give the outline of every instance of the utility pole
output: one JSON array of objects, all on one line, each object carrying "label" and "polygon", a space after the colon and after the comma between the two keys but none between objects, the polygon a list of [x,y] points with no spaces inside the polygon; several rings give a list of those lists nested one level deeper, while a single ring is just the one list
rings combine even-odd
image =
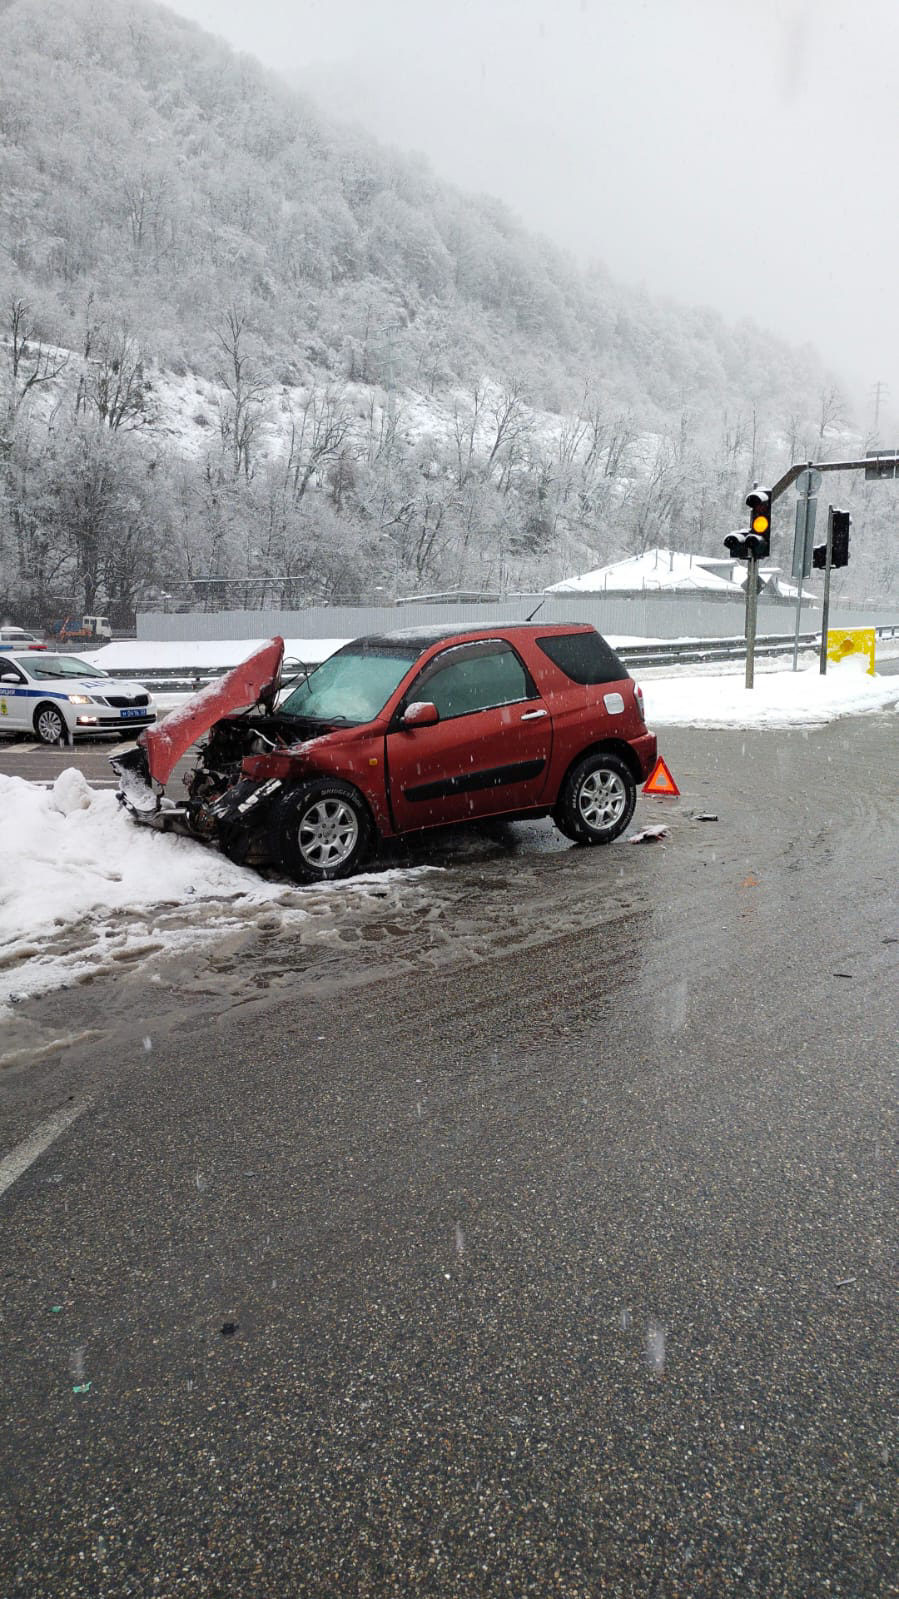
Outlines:
[{"label": "utility pole", "polygon": [[819,664],[820,675],[825,675],[827,666],[827,642],[830,600],[830,590],[833,550],[833,534],[834,508],[829,504],[827,524],[824,587],[822,609],[822,625]]},{"label": "utility pole", "polygon": [[754,659],[757,623],[758,559],[756,555],[750,551],[748,559],[746,586],[746,664],[745,687],[751,690],[754,686]]}]

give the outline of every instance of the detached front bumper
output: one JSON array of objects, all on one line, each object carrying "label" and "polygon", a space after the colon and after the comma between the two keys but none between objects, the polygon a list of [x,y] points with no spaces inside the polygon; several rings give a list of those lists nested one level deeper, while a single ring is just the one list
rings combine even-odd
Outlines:
[{"label": "detached front bumper", "polygon": [[226,845],[239,833],[249,836],[257,827],[270,806],[282,794],[283,782],[278,777],[263,781],[244,779],[227,788],[217,799],[202,805],[179,803],[166,798],[159,785],[155,785],[150,775],[147,751],[140,745],[111,756],[110,762],[119,780],[118,799],[137,823],[163,831],[178,831],[207,842],[216,840]]},{"label": "detached front bumper", "polygon": [[110,756],[110,762],[119,780],[118,799],[137,823],[163,831],[191,832],[187,807],[167,799],[159,788],[155,787],[150,776],[146,750],[140,744]]}]

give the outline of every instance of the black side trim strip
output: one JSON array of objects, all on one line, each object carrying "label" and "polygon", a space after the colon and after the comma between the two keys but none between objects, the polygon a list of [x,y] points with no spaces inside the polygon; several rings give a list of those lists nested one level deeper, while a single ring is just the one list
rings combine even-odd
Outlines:
[{"label": "black side trim strip", "polygon": [[449,797],[456,794],[518,783],[535,778],[542,772],[546,764],[545,760],[538,759],[492,769],[465,773],[440,781],[404,789],[404,796],[408,802],[422,802]]}]

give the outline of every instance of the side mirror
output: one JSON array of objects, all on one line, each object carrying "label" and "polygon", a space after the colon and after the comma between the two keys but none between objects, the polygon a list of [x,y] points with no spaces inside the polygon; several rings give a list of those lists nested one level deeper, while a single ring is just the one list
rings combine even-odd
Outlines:
[{"label": "side mirror", "polygon": [[18,684],[21,680],[17,673],[0,670],[0,682],[6,682]]},{"label": "side mirror", "polygon": [[435,725],[439,720],[439,714],[435,705],[430,702],[412,702],[406,708],[400,720],[400,726],[405,729],[411,729]]}]

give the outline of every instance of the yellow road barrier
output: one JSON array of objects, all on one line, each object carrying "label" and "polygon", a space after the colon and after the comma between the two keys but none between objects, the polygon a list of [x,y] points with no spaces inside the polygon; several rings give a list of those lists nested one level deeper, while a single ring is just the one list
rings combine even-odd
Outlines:
[{"label": "yellow road barrier", "polygon": [[866,655],[869,663],[866,671],[873,676],[876,670],[876,632],[874,628],[860,628],[858,629],[847,629],[829,630],[827,634],[827,655],[829,660],[837,663],[852,655]]}]

